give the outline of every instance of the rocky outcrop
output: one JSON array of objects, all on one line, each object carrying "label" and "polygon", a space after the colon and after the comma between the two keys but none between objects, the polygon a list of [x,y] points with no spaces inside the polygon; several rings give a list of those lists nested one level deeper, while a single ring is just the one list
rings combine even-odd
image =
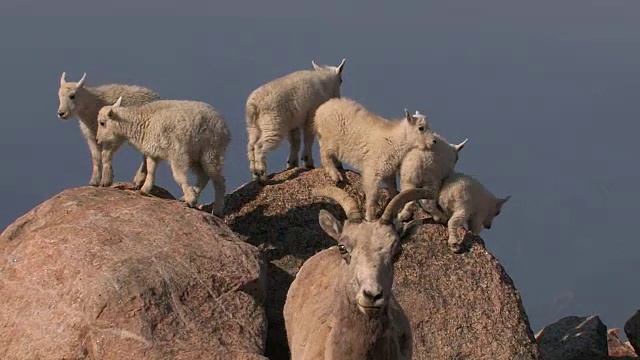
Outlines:
[{"label": "rocky outcrop", "polygon": [[608,355],[607,328],[596,314],[588,317],[570,316],[565,317],[552,324],[545,327],[536,334],[536,338],[539,345],[542,360],[554,360],[558,359],[569,360],[594,360],[607,359]]},{"label": "rocky outcrop", "polygon": [[[396,268],[395,292],[411,323],[414,341],[413,359],[529,360],[538,358],[538,349],[519,295],[511,280],[497,260],[485,249],[481,238],[468,236],[465,241],[468,251],[459,255],[453,254],[448,250],[446,229],[443,225],[425,224],[413,236]],[[269,289],[266,307],[269,325],[266,355],[273,359],[288,359],[288,350],[282,312],[287,291],[296,273],[305,259],[335,243],[320,228],[318,221],[319,209],[327,209],[340,220],[346,217],[337,205],[326,200],[311,197],[311,189],[316,186],[331,183],[324,170],[317,169],[300,173],[298,169],[276,174],[268,186],[261,186],[254,182],[248,183],[228,196],[226,222],[233,230],[261,249],[268,262]],[[350,184],[344,189],[362,201],[363,197],[359,175],[350,171],[346,173]]]},{"label": "rocky outcrop", "polygon": [[640,354],[640,310],[639,310],[625,323],[624,328],[625,333],[631,344],[637,353]]},{"label": "rocky outcrop", "polygon": [[630,359],[638,357],[629,342],[622,342],[619,337],[620,328],[613,328],[607,330],[608,353],[610,358],[619,360],[624,359]]},{"label": "rocky outcrop", "polygon": [[266,320],[263,304],[266,293],[265,269],[256,248],[242,241],[218,218],[197,210],[187,208],[179,201],[143,196],[134,192],[109,188],[85,187],[67,190],[46,201],[15,221],[0,236],[0,359],[264,359]]}]

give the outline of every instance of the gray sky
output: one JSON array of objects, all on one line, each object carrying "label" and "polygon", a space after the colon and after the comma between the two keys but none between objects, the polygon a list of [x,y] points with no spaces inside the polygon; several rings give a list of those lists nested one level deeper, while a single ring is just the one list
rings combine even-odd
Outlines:
[{"label": "gray sky", "polygon": [[[639,132],[640,36],[640,3],[635,0],[583,1],[449,1],[445,2],[360,0],[352,1],[250,0],[231,2],[149,0],[96,2],[83,0],[13,0],[0,2],[0,70],[3,80],[0,97],[5,120],[0,123],[0,160],[4,168],[0,183],[4,204],[0,209],[0,229],[41,202],[67,188],[87,185],[90,175],[90,156],[75,119],[66,122],[57,118],[57,90],[62,70],[75,82],[86,71],[89,86],[111,82],[135,83],[153,88],[164,97],[207,101],[226,115],[233,137],[225,170],[229,192],[249,180],[243,106],[250,91],[266,81],[298,69],[311,68],[311,61],[335,65],[347,57],[342,92],[383,116],[399,117],[405,107],[428,114],[432,127],[453,143],[469,138],[457,169],[478,177],[496,196],[513,195],[491,230],[482,233],[489,249],[500,259],[520,291],[534,331],[564,315],[599,314],[609,327],[620,327],[639,306],[640,290],[635,286],[640,265],[640,244],[634,230],[640,193],[632,190],[640,180],[634,143]],[[117,181],[132,179],[141,157],[128,146],[116,154],[114,168]],[[157,184],[180,196],[166,163],[159,170]],[[268,157],[270,173],[284,168],[287,144]],[[213,195],[210,184],[200,201],[211,202]]]}]

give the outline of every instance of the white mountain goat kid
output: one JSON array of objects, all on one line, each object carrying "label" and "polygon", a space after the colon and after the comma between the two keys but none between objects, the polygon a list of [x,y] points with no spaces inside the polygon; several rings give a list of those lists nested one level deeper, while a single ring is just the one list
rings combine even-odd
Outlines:
[{"label": "white mountain goat kid", "polygon": [[342,82],[342,74],[346,60],[344,58],[338,66],[330,66],[318,65],[312,61],[313,70],[301,70],[273,80],[252,91],[246,102],[246,121],[248,137],[248,157],[253,179],[262,182],[267,180],[267,173],[266,154],[279,146],[286,135],[290,145],[287,163],[287,169],[298,167],[298,156],[301,141],[300,134],[302,129],[304,144],[301,160],[306,168],[314,168],[312,149],[315,136],[311,124],[316,108],[329,99],[340,96],[340,89]]},{"label": "white mountain goat kid", "polygon": [[510,199],[511,195],[501,198],[497,198],[478,181],[469,175],[453,171],[443,182],[437,199],[437,203],[420,200],[419,204],[426,212],[432,215],[435,222],[447,223],[449,235],[448,243],[451,249],[456,253],[461,251],[463,238],[458,233],[458,228],[466,224],[469,231],[477,235],[484,229],[491,229],[493,220],[500,214],[503,205]]},{"label": "white mountain goat kid", "polygon": [[401,256],[402,242],[419,221],[415,219],[399,229],[394,221],[397,212],[407,202],[427,197],[428,193],[425,189],[413,189],[400,193],[389,202],[380,218],[376,222],[363,221],[356,201],[343,190],[332,185],[313,189],[313,195],[326,197],[334,200],[346,211],[347,219],[343,224],[325,210],[321,210],[319,216],[320,227],[339,245],[321,251],[304,262],[288,291],[283,311],[288,342],[292,360],[331,359],[406,360],[412,358],[412,341],[411,326],[402,308],[393,295],[394,265]]},{"label": "white mountain goat kid", "polygon": [[[399,170],[400,184],[400,190],[421,187],[429,189],[435,197],[423,201],[432,203],[432,207],[434,206],[443,180],[453,172],[456,164],[459,159],[459,153],[464,147],[468,139],[456,145],[451,144],[439,134],[434,133],[435,143],[431,148],[425,151],[418,149],[411,150],[405,157],[402,162]],[[415,202],[411,202],[406,204],[403,210],[399,213],[398,218],[402,221],[408,221],[413,215],[415,208]],[[415,116],[420,115],[417,111]]]},{"label": "white mountain goat kid", "polygon": [[[225,153],[231,139],[230,132],[223,117],[209,104],[199,101],[177,100],[160,100],[143,105],[126,107],[121,104],[123,98],[119,98],[113,105],[103,107],[100,111],[98,117],[99,126],[97,134],[98,143],[108,150],[112,150],[111,145],[118,143],[125,139],[146,156],[147,166],[147,176],[141,189],[142,193],[149,193],[154,185],[156,168],[159,161],[168,160],[171,166],[174,179],[182,188],[185,202],[190,206],[194,206],[202,189],[212,180],[215,192],[213,213],[218,216],[222,216],[224,211],[225,181],[223,170]],[[188,186],[188,172],[189,168],[195,173],[197,181],[195,187]]]},{"label": "white mountain goat kid", "polygon": [[[122,95],[124,106],[144,104],[158,99],[159,95],[150,89],[135,85],[111,84],[94,87],[85,87],[86,72],[78,82],[66,82],[66,72],[63,72],[60,79],[60,86],[58,91],[59,105],[57,112],[59,118],[66,120],[72,117],[77,117],[82,134],[86,140],[91,154],[92,164],[92,173],[89,185],[94,186],[110,186],[113,182],[113,172],[111,164],[111,158],[106,159],[114,152],[104,152],[101,147],[97,144],[96,137],[98,125],[97,118],[99,110],[103,107],[114,103]],[[144,181],[147,171],[145,156],[133,180],[136,188],[140,187]],[[113,145],[116,149],[120,147],[122,143]]]},{"label": "white mountain goat kid", "polygon": [[408,152],[413,149],[428,150],[435,141],[426,117],[411,115],[405,108],[405,120],[389,121],[380,116],[369,111],[362,105],[351,99],[345,98],[329,99],[317,109],[314,121],[314,126],[319,145],[322,164],[335,183],[345,180],[338,169],[344,161],[360,171],[366,199],[365,210],[365,218],[371,222],[375,217],[375,208],[379,195],[379,188],[383,182],[390,186],[391,196],[397,194],[395,179],[401,163]]}]

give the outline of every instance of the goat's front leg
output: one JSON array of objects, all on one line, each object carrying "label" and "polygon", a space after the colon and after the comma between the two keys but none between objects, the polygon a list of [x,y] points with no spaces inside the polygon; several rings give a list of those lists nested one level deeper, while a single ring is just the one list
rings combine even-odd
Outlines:
[{"label": "goat's front leg", "polygon": [[140,189],[141,193],[149,194],[153,188],[155,180],[155,175],[158,161],[150,157],[146,157],[147,170],[147,174],[144,183]]}]

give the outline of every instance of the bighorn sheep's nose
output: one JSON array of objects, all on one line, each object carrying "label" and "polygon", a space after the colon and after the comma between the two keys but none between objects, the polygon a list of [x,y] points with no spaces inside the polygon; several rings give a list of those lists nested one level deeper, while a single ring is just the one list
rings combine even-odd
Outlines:
[{"label": "bighorn sheep's nose", "polygon": [[367,299],[373,303],[383,298],[383,291],[381,286],[377,285],[367,289],[363,289],[363,294]]}]

